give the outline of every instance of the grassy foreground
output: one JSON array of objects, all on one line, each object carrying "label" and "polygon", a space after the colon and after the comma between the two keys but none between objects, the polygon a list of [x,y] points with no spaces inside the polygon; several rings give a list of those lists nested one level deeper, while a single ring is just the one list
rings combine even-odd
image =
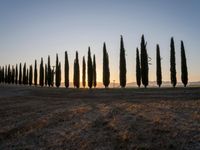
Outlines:
[{"label": "grassy foreground", "polygon": [[170,88],[132,89],[67,89],[24,87],[0,85],[0,149],[85,149],[89,150],[98,149],[112,149],[110,150],[123,149],[190,149],[195,150],[200,149],[200,88]]}]

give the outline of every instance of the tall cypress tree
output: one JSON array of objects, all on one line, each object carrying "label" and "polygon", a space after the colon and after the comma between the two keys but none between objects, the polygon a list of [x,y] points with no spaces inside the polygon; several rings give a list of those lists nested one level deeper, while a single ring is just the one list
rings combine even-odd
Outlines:
[{"label": "tall cypress tree", "polygon": [[0,67],[1,68],[0,71],[0,82],[3,83],[3,67]]},{"label": "tall cypress tree", "polygon": [[140,49],[136,48],[136,79],[138,87],[142,86],[141,85],[141,70],[140,63],[139,50]]},{"label": "tall cypress tree", "polygon": [[0,84],[2,81],[2,69],[0,65]]},{"label": "tall cypress tree", "polygon": [[59,87],[60,85],[60,69],[58,57],[58,54],[56,54],[56,87]]},{"label": "tall cypress tree", "polygon": [[147,85],[148,87],[148,81],[149,83],[148,78],[148,56],[146,46],[147,44],[145,42],[144,35],[142,35],[141,42],[141,73],[142,83],[146,89]]},{"label": "tall cypress tree", "polygon": [[0,83],[2,83],[2,69],[0,65]]},{"label": "tall cypress tree", "polygon": [[181,43],[181,78],[182,82],[184,85],[185,88],[188,82],[188,76],[187,63],[186,58],[184,44],[182,40]]},{"label": "tall cypress tree", "polygon": [[19,71],[19,83],[21,86],[22,82],[22,66],[20,62]]},{"label": "tall cypress tree", "polygon": [[86,83],[86,68],[85,57],[83,55],[82,68],[82,85],[85,89]]},{"label": "tall cypress tree", "polygon": [[2,82],[5,83],[5,72],[4,67],[3,65],[2,72]]},{"label": "tall cypress tree", "polygon": [[9,84],[12,83],[12,69],[10,65],[9,64],[8,71],[9,81],[8,79],[9,83],[8,81]]},{"label": "tall cypress tree", "polygon": [[25,80],[26,83],[24,84],[28,85],[29,79],[29,71],[27,67],[26,76],[26,82]]},{"label": "tall cypress tree", "polygon": [[5,83],[5,69],[3,65],[2,74],[2,82]]},{"label": "tall cypress tree", "polygon": [[123,89],[126,85],[126,64],[125,51],[124,47],[123,38],[121,34],[120,47],[120,67],[119,65],[120,71],[120,85]]},{"label": "tall cypress tree", "polygon": [[43,58],[41,58],[40,71],[40,86],[43,87],[44,85],[44,71]]},{"label": "tall cypress tree", "polygon": [[73,81],[74,89],[76,86],[76,59],[74,59],[74,68]]},{"label": "tall cypress tree", "polygon": [[11,72],[10,63],[8,66],[8,84],[12,83],[11,82]]},{"label": "tall cypress tree", "polygon": [[68,55],[66,50],[65,53],[65,87],[68,88],[69,86],[69,68]]},{"label": "tall cypress tree", "polygon": [[2,76],[3,70],[2,72],[3,68],[3,67],[0,66],[0,83],[4,82],[2,80]]},{"label": "tall cypress tree", "polygon": [[9,83],[12,83],[12,67],[10,65],[10,68],[9,79]]},{"label": "tall cypress tree", "polygon": [[3,83],[5,83],[5,68],[3,66]]},{"label": "tall cypress tree", "polygon": [[59,87],[61,84],[61,62],[59,62]]},{"label": "tall cypress tree", "polygon": [[8,68],[6,64],[5,67],[5,83],[8,83]]},{"label": "tall cypress tree", "polygon": [[95,88],[97,84],[96,79],[96,62],[95,55],[93,55],[93,84],[94,88]]},{"label": "tall cypress tree", "polygon": [[162,77],[161,64],[160,49],[158,44],[157,43],[156,50],[156,65],[157,63],[156,69],[157,81],[157,85],[160,87],[162,83]]},{"label": "tall cypress tree", "polygon": [[110,76],[109,63],[109,59],[108,54],[106,49],[106,45],[104,41],[103,48],[103,83],[106,89],[109,85],[110,83]]},{"label": "tall cypress tree", "polygon": [[16,63],[15,74],[15,84],[18,84],[18,65]]},{"label": "tall cypress tree", "polygon": [[13,65],[12,67],[12,84],[16,83],[15,82],[15,70]]},{"label": "tall cypress tree", "polygon": [[0,82],[3,83],[3,67],[0,66]]},{"label": "tall cypress tree", "polygon": [[32,65],[30,65],[29,74],[29,85],[31,86],[32,85],[33,77],[33,70]]},{"label": "tall cypress tree", "polygon": [[37,75],[38,77],[37,68],[37,60],[35,60],[35,64],[34,73],[34,84],[36,87],[37,83]]},{"label": "tall cypress tree", "polygon": [[78,52],[76,52],[76,57],[74,61],[74,87],[79,88],[80,86],[80,77],[79,64],[78,56]]},{"label": "tall cypress tree", "polygon": [[50,60],[50,56],[48,56],[48,63],[47,72],[48,86],[50,87],[52,82],[51,79],[52,79],[51,74],[52,73],[51,68]]},{"label": "tall cypress tree", "polygon": [[1,82],[4,83],[4,66],[2,66],[1,71]]},{"label": "tall cypress tree", "polygon": [[4,67],[2,67],[1,70],[1,83],[5,82],[3,81],[4,79],[3,80],[4,76]]},{"label": "tall cypress tree", "polygon": [[24,63],[23,72],[23,83],[25,86],[26,82],[26,63]]},{"label": "tall cypress tree", "polygon": [[175,51],[174,40],[172,36],[170,46],[171,49],[170,52],[170,65],[171,79],[171,83],[173,87],[175,87],[177,83],[176,72],[176,68],[175,55]]},{"label": "tall cypress tree", "polygon": [[48,73],[47,64],[45,64],[45,86],[47,86],[48,82]]},{"label": "tall cypress tree", "polygon": [[93,70],[92,61],[90,47],[88,49],[88,56],[87,69],[88,85],[89,88],[92,88],[93,76]]},{"label": "tall cypress tree", "polygon": [[54,69],[52,69],[51,74],[51,85],[53,88],[54,84]]}]

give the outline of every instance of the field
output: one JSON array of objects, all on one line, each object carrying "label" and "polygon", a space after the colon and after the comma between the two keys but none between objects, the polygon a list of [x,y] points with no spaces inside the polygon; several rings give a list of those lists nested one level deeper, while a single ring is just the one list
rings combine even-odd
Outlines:
[{"label": "field", "polygon": [[195,150],[200,149],[200,88],[162,88],[140,89],[136,88],[118,89],[91,89],[93,90],[83,89],[47,88],[0,85],[0,149],[75,149],[79,150],[84,149],[91,150],[95,149],[99,150],[136,149],[153,149],[157,150],[166,149],[190,149]]}]

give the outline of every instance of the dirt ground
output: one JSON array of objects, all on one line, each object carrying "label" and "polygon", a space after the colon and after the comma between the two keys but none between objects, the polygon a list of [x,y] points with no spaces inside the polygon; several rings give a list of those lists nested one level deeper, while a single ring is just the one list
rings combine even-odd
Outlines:
[{"label": "dirt ground", "polygon": [[161,150],[164,149],[188,149],[195,150],[200,149],[200,88],[174,88],[128,89],[94,89],[90,90],[86,89],[45,88],[35,87],[16,86],[0,85],[0,149],[56,149],[99,150],[138,149],[144,150],[149,149]]}]

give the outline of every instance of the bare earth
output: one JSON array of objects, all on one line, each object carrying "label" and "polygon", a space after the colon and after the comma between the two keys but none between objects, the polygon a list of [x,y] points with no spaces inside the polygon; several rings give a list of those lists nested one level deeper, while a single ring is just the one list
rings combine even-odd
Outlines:
[{"label": "bare earth", "polygon": [[0,85],[0,149],[75,149],[79,150],[84,149],[91,150],[95,149],[97,150],[138,149],[153,149],[157,150],[166,149],[188,149],[195,150],[200,149],[200,88],[170,88],[132,89],[67,89],[47,88]]}]

